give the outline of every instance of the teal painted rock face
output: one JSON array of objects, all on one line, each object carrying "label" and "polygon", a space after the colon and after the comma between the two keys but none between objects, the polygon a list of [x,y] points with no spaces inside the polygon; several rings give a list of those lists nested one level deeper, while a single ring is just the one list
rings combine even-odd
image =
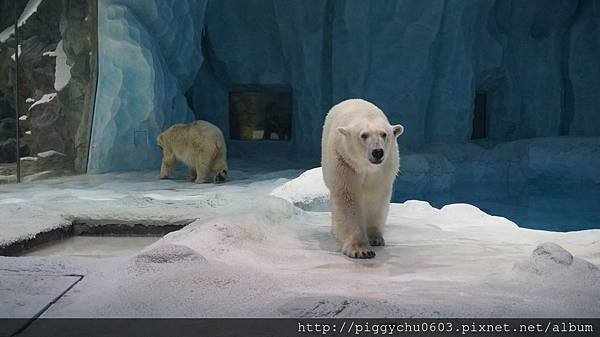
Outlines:
[{"label": "teal painted rock face", "polygon": [[536,137],[600,135],[597,92],[600,87],[598,1],[506,1],[488,0],[472,2],[443,0],[426,2],[416,0],[397,2],[367,1],[287,1],[238,0],[218,1],[133,1],[101,0],[99,4],[100,69],[90,164],[90,169],[97,172],[158,167],[161,154],[154,145],[156,134],[174,123],[198,118],[213,122],[229,138],[229,93],[241,87],[289,86],[293,95],[292,138],[284,144],[229,142],[231,156],[265,155],[307,160],[315,164],[319,162],[321,129],[324,117],[331,106],[347,98],[359,97],[374,102],[390,117],[390,122],[403,124],[407,131],[399,140],[402,149],[434,143],[467,143],[472,140],[475,93],[485,94],[485,137],[491,144]]}]

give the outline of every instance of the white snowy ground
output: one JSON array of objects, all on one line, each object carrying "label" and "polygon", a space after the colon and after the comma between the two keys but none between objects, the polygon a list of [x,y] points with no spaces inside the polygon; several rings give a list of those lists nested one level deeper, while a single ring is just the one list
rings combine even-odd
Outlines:
[{"label": "white snowy ground", "polygon": [[[74,219],[111,220],[121,223],[177,223],[194,221],[183,229],[169,234],[136,255],[98,258],[84,257],[0,257],[0,317],[30,317],[70,285],[75,284],[66,294],[42,313],[42,317],[211,317],[234,316],[305,317],[391,316],[416,317],[599,317],[600,310],[600,230],[560,233],[521,229],[506,219],[488,215],[470,205],[458,204],[435,209],[425,202],[415,201],[392,205],[385,233],[387,246],[376,249],[377,257],[371,260],[353,260],[338,254],[338,245],[330,233],[330,213],[306,211],[294,205],[313,210],[326,210],[327,196],[321,181],[320,170],[315,169],[290,182],[300,171],[282,171],[270,174],[234,171],[232,182],[222,185],[152,180],[154,173],[91,175],[50,180],[33,184],[0,186],[0,245],[69,223]],[[76,284],[73,275],[84,275]]]}]

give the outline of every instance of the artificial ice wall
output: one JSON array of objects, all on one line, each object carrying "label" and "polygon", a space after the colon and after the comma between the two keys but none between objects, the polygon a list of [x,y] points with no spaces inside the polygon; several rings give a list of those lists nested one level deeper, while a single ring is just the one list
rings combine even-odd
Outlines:
[{"label": "artificial ice wall", "polygon": [[228,93],[238,85],[290,85],[293,92],[293,128],[291,142],[229,142],[232,156],[253,153],[273,153],[269,149],[294,159],[302,157],[318,163],[321,127],[325,114],[332,105],[346,98],[359,97],[373,101],[387,113],[393,123],[402,123],[406,130],[399,143],[406,148],[417,148],[427,143],[470,143],[475,93],[483,92],[487,94],[488,140],[497,143],[526,138],[554,136],[600,136],[600,0],[485,0],[479,1],[445,0],[366,1],[356,0],[218,0],[212,1],[176,0],[99,0],[99,78],[89,165],[90,172],[158,167],[161,153],[154,147],[156,134],[173,123],[199,118],[214,122],[228,135]]},{"label": "artificial ice wall", "polygon": [[184,94],[192,86],[195,76],[203,61],[200,40],[205,14],[206,1],[184,0],[155,1],[119,0],[98,0],[99,67],[96,102],[93,123],[88,172],[99,172],[153,168],[160,164],[161,152],[156,146],[156,137],[162,130],[173,124],[193,120],[194,116],[187,103]]}]

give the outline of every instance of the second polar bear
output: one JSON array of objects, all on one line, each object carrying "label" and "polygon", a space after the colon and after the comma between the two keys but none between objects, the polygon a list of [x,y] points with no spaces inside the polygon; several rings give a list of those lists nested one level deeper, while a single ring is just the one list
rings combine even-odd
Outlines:
[{"label": "second polar bear", "polygon": [[342,242],[342,253],[353,258],[371,258],[376,255],[370,246],[381,246],[385,244],[382,234],[382,227],[386,220],[390,203],[393,184],[399,168],[399,152],[396,138],[404,132],[403,125],[391,125],[383,112],[376,105],[361,99],[350,99],[333,106],[325,119],[322,138],[322,167],[325,184],[330,191],[330,203],[332,214],[333,233]]},{"label": "second polar bear", "polygon": [[211,174],[215,183],[224,182],[228,175],[228,169],[226,156],[227,152],[224,138],[220,129],[209,122],[199,120],[188,124],[175,124],[160,134],[157,138],[157,144],[163,151],[163,158],[159,178],[164,179],[168,178],[172,173],[177,159],[182,162],[190,169],[190,174],[189,178],[197,183],[204,183]]}]

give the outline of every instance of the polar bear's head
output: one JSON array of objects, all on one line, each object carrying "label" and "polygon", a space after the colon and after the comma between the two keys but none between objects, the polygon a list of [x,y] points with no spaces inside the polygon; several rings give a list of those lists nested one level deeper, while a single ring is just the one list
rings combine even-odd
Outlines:
[{"label": "polar bear's head", "polygon": [[367,162],[373,165],[381,165],[386,159],[388,154],[395,148],[396,142],[396,138],[404,132],[404,127],[399,124],[391,126],[386,120],[376,120],[365,121],[357,120],[345,127],[338,127],[337,130],[343,137],[346,150],[352,158]]}]

